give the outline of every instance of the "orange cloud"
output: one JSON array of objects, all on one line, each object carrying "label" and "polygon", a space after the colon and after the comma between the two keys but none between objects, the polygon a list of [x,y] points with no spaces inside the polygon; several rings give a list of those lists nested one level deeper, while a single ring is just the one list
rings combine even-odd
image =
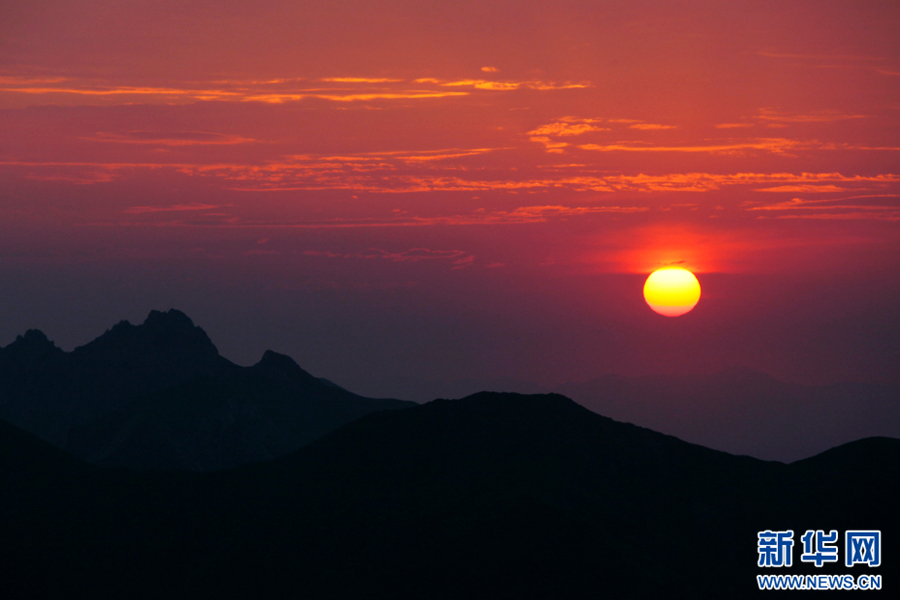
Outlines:
[{"label": "orange cloud", "polygon": [[596,144],[585,144],[577,147],[586,150],[608,152],[668,152],[691,153],[731,153],[749,150],[761,150],[779,154],[785,153],[790,150],[820,146],[821,144],[810,142],[803,142],[782,138],[757,138],[752,140],[718,144],[700,145],[657,146],[640,142],[627,142],[604,145]]},{"label": "orange cloud", "polygon": [[[0,79],[0,99],[18,95],[47,96],[55,103],[66,103],[66,97],[100,100],[106,98],[115,103],[129,102],[133,98],[145,103],[186,103],[203,101],[261,102],[275,104],[313,99],[341,102],[354,102],[440,98],[469,95],[473,91],[510,91],[522,89],[553,90],[590,87],[590,83],[550,82],[536,80],[514,81],[500,81],[479,79],[445,80],[434,78],[421,78],[410,81],[396,78],[350,77],[328,77],[317,80],[320,84],[339,84],[331,86],[311,85],[303,78],[259,80],[221,80],[195,83],[188,87],[134,86],[96,80],[58,77],[5,76]],[[447,91],[447,87],[469,87],[470,91]]]},{"label": "orange cloud", "polygon": [[248,143],[258,143],[260,140],[233,135],[229,135],[207,132],[192,131],[163,133],[144,131],[132,131],[123,133],[113,133],[99,132],[89,137],[80,138],[92,141],[132,144],[164,145],[169,146],[211,145],[230,145]]},{"label": "orange cloud", "polygon": [[19,86],[34,84],[46,84],[59,83],[70,79],[66,77],[43,77],[21,76],[0,76],[0,85]]},{"label": "orange cloud", "polygon": [[[833,193],[851,189],[887,188],[900,182],[900,175],[888,173],[862,176],[837,173],[710,173],[698,172],[653,174],[597,173],[593,167],[582,164],[559,164],[538,166],[539,177],[522,177],[519,170],[496,170],[494,177],[483,177],[484,168],[470,163],[463,167],[457,161],[504,150],[497,148],[450,148],[422,151],[396,151],[363,153],[352,155],[290,155],[275,161],[257,164],[225,163],[196,164],[182,163],[0,161],[0,165],[26,170],[26,176],[37,179],[62,180],[84,183],[104,182],[123,177],[138,169],[166,169],[189,175],[218,178],[230,189],[243,191],[336,190],[382,193],[485,191],[525,191],[558,190],[605,192],[629,191],[650,192],[708,192],[731,186],[747,186],[766,193]],[[565,148],[565,143],[546,138],[535,140],[556,149]]]},{"label": "orange cloud", "polygon": [[676,126],[647,123],[636,123],[628,126],[632,129],[645,130],[657,130],[674,129],[678,127]]},{"label": "orange cloud", "polygon": [[786,114],[770,108],[761,108],[756,118],[762,121],[789,122],[794,123],[823,123],[868,118],[868,115],[850,114],[843,114],[832,111],[824,111],[816,113],[806,114]]},{"label": "orange cloud", "polygon": [[125,210],[124,213],[129,214],[140,214],[177,211],[195,211],[210,210],[222,207],[223,205],[216,205],[195,203],[197,204],[182,204],[167,206],[134,206]]},{"label": "orange cloud", "polygon": [[773,217],[761,216],[757,218],[762,219],[769,218],[780,219],[803,219],[826,220],[851,220],[855,221],[864,220],[889,221],[900,221],[900,210],[896,210],[892,212],[873,212],[867,211],[839,213],[779,215]]},{"label": "orange cloud", "polygon": [[594,126],[589,122],[561,121],[544,125],[528,132],[529,135],[538,136],[575,136],[594,131],[608,131],[611,129]]},{"label": "orange cloud", "polygon": [[868,200],[874,198],[900,198],[898,194],[876,194],[830,199],[808,200],[795,197],[787,201],[750,207],[746,210],[786,213],[764,218],[806,218],[838,220],[842,219],[853,220],[883,220],[894,221],[900,219],[900,209],[895,202],[883,205],[877,204],[857,204],[848,201],[857,200]]},{"label": "orange cloud", "polygon": [[405,91],[401,92],[343,93],[271,93],[248,95],[241,100],[251,102],[263,102],[273,104],[280,104],[285,102],[309,99],[320,99],[338,102],[352,102],[378,100],[414,99],[440,98],[469,95],[467,92],[421,91]]},{"label": "orange cloud", "polygon": [[755,189],[754,191],[760,192],[801,193],[829,193],[845,191],[846,188],[830,185],[807,185],[786,185]]},{"label": "orange cloud", "polygon": [[877,64],[887,62],[889,57],[845,54],[841,55],[817,54],[802,54],[767,52],[757,52],[758,55],[769,58],[785,58],[805,62],[809,65],[821,69],[864,70],[888,76],[896,76],[900,75],[896,68],[887,67]]},{"label": "orange cloud", "polygon": [[158,101],[170,101],[180,99],[189,101],[206,100],[241,99],[242,94],[237,92],[219,89],[183,89],[175,88],[127,86],[117,87],[86,87],[0,87],[0,93],[13,93],[35,95],[46,95],[55,94],[96,97],[131,96],[152,97]]},{"label": "orange cloud", "polygon": [[415,80],[416,83],[431,83],[448,87],[472,87],[476,89],[508,91],[521,89],[546,90],[556,90],[586,88],[593,86],[588,82],[575,83],[567,82],[562,83],[531,80],[521,81],[492,81],[480,79],[448,80],[433,78],[420,78]]},{"label": "orange cloud", "polygon": [[[507,211],[488,211],[480,208],[471,213],[424,217],[395,212],[385,218],[362,218],[358,219],[338,218],[315,221],[288,222],[284,221],[264,221],[242,222],[229,215],[218,215],[230,218],[189,222],[172,220],[159,222],[91,223],[91,225],[135,225],[161,227],[216,227],[250,229],[341,229],[407,227],[507,225],[542,223],[554,220],[599,214],[631,214],[647,212],[648,208],[637,206],[523,206]],[[468,260],[462,251],[429,251],[421,249],[392,254],[381,250],[375,250],[357,254],[337,254],[318,251],[306,251],[307,255],[331,258],[383,258],[398,262],[414,262],[419,260],[440,259]],[[170,210],[193,210],[174,207]]]},{"label": "orange cloud", "polygon": [[329,82],[352,83],[391,83],[402,82],[402,79],[378,78],[352,77],[336,77],[332,78],[324,78],[320,81]]},{"label": "orange cloud", "polygon": [[528,138],[534,142],[544,144],[546,150],[551,153],[561,153],[563,148],[564,148],[570,145],[565,142],[554,142],[549,137],[543,136],[535,136]]}]

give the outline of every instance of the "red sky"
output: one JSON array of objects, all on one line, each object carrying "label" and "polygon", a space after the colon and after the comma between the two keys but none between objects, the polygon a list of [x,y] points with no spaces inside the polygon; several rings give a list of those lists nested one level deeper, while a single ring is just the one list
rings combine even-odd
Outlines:
[{"label": "red sky", "polygon": [[[226,357],[250,365],[267,347],[290,354],[312,373],[334,379],[515,377],[550,385],[612,373],[697,372],[742,364],[794,382],[897,381],[900,363],[900,201],[900,4],[874,1],[432,2],[47,1],[0,7],[0,300],[0,346],[28,328],[40,328],[66,350],[87,342],[120,318],[140,322],[150,309],[180,308],[206,329]],[[656,267],[675,263],[695,271],[704,290],[696,310],[669,320],[650,311],[640,295],[644,277]]]}]

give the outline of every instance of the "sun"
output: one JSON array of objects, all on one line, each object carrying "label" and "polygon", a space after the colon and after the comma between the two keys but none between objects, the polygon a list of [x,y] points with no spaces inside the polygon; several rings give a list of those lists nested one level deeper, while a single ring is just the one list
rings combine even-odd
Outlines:
[{"label": "sun", "polygon": [[691,272],[683,268],[675,267],[667,267],[655,271],[647,278],[643,290],[644,298],[652,310],[667,317],[676,317],[685,314],[693,309],[699,301],[701,290],[698,280]]}]

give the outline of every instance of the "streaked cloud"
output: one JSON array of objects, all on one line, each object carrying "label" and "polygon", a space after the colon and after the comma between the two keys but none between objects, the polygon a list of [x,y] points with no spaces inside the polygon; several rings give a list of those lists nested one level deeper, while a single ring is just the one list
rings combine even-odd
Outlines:
[{"label": "streaked cloud", "polygon": [[391,83],[402,82],[402,79],[382,78],[349,77],[335,77],[331,78],[324,78],[320,81],[330,82],[349,83]]},{"label": "streaked cloud", "polygon": [[822,147],[822,143],[814,142],[806,142],[784,138],[757,138],[746,140],[723,141],[718,143],[704,144],[664,145],[656,145],[645,142],[621,142],[610,144],[585,144],[577,146],[584,150],[607,152],[667,152],[690,153],[738,153],[753,150],[759,150],[779,154],[794,150],[806,148]]},{"label": "streaked cloud", "polygon": [[541,223],[557,219],[608,213],[629,214],[646,212],[649,208],[637,206],[582,206],[538,205],[536,206],[523,206],[507,211],[478,209],[470,213],[428,217],[396,214],[384,219],[369,219],[352,221],[344,220],[335,220],[310,223],[297,223],[284,226],[307,228],[386,227],[395,226],[405,227],[410,226],[432,226],[437,225],[456,226],[479,225],[507,225]]},{"label": "streaked cloud", "polygon": [[121,132],[99,132],[91,136],[81,138],[92,141],[131,144],[139,144],[173,146],[214,145],[229,145],[249,143],[258,143],[259,140],[240,136],[198,131],[166,132],[137,131]]},{"label": "streaked cloud", "polygon": [[859,54],[826,54],[804,53],[793,53],[770,51],[758,51],[756,55],[772,58],[806,59],[819,60],[842,60],[872,62],[883,61],[886,57],[865,55]]},{"label": "streaked cloud", "polygon": [[562,120],[560,121],[544,125],[528,132],[529,135],[536,136],[575,136],[594,131],[610,131],[610,129],[596,126],[592,121],[575,122]]},{"label": "streaked cloud", "polygon": [[598,126],[602,119],[582,118],[567,116],[561,118],[554,122],[542,125],[528,132],[530,141],[542,144],[549,153],[562,153],[564,148],[571,144],[564,142],[553,139],[560,137],[573,137],[593,132],[608,131],[612,129]]},{"label": "streaked cloud", "polygon": [[420,78],[412,80],[382,77],[329,77],[313,80],[298,78],[258,80],[218,80],[192,83],[188,86],[124,85],[118,82],[93,79],[62,77],[37,77],[26,75],[0,76],[0,98],[9,103],[14,96],[36,97],[42,103],[90,102],[123,103],[189,103],[203,101],[257,102],[275,104],[315,99],[337,102],[364,102],[368,101],[426,99],[465,96],[478,91],[559,90],[591,87],[589,82],[552,82],[537,80],[509,80]]},{"label": "streaked cloud", "polygon": [[364,251],[353,253],[336,253],[328,251],[319,251],[313,250],[305,251],[303,255],[330,258],[384,259],[394,262],[447,261],[458,263],[462,261],[469,263],[472,256],[462,250],[433,250],[425,248],[414,248],[399,252],[390,252],[377,248],[370,248]]},{"label": "streaked cloud", "polygon": [[678,126],[671,125],[667,125],[648,123],[636,123],[629,125],[629,129],[648,130],[657,130],[676,129]]},{"label": "streaked cloud", "polygon": [[761,192],[796,193],[829,193],[845,191],[846,188],[830,185],[817,185],[805,184],[803,185],[786,185],[755,189],[754,191]]},{"label": "streaked cloud", "polygon": [[875,56],[859,54],[818,54],[786,53],[767,51],[756,52],[760,56],[776,59],[789,59],[809,67],[820,69],[863,70],[887,76],[900,76],[900,68],[890,64],[891,59],[886,56]]},{"label": "streaked cloud", "polygon": [[[602,123],[604,119],[588,118],[582,118],[567,116],[529,131],[528,134],[534,136],[575,136],[598,131],[612,131],[611,127],[602,127],[596,124]],[[647,131],[677,129],[677,126],[652,123],[648,123],[635,119],[607,119],[606,122],[612,124],[625,124],[627,128]],[[540,141],[533,138],[532,141]]]},{"label": "streaked cloud", "polygon": [[70,79],[66,77],[46,77],[24,76],[0,76],[0,86],[22,86],[38,84],[48,84],[61,83]]},{"label": "streaked cloud", "polygon": [[425,248],[414,248],[399,252],[389,252],[379,248],[370,248],[364,251],[353,253],[337,253],[326,251],[305,251],[303,255],[330,258],[357,259],[379,259],[399,263],[415,263],[424,261],[433,262],[441,262],[449,264],[451,269],[463,269],[472,266],[475,261],[475,256],[460,250],[433,250]]},{"label": "streaked cloud", "polygon": [[[221,89],[207,89],[156,87],[85,85],[79,87],[71,84],[67,86],[40,86],[0,85],[0,94],[56,95],[64,95],[95,97],[142,97],[146,100],[168,101],[183,100],[191,101],[206,100],[241,100],[243,95],[238,92]],[[72,82],[67,79],[62,81]]]},{"label": "streaked cloud", "polygon": [[252,102],[261,102],[274,104],[311,99],[318,99],[339,102],[354,102],[378,100],[400,100],[419,99],[442,98],[467,95],[466,92],[432,91],[426,90],[407,90],[396,92],[389,91],[361,93],[268,93],[247,95],[241,100]]},{"label": "streaked cloud", "polygon": [[475,89],[498,91],[509,91],[521,89],[544,90],[558,90],[588,88],[593,86],[590,82],[549,82],[537,80],[525,80],[517,81],[513,80],[499,81],[478,79],[447,80],[435,78],[417,78],[415,83],[427,83],[447,87],[471,87]]},{"label": "streaked cloud", "polygon": [[619,176],[615,178],[609,177],[609,181],[622,181],[638,185],[657,184],[682,184],[692,186],[701,186],[711,189],[716,189],[720,186],[733,185],[751,185],[775,182],[785,182],[808,185],[825,182],[841,182],[849,184],[870,183],[880,183],[884,184],[900,182],[900,175],[894,174],[884,174],[869,176],[846,176],[839,173],[745,173],[723,174],[699,173],[675,173],[677,174],[655,175]]},{"label": "streaked cloud", "polygon": [[789,124],[812,123],[830,123],[871,118],[870,115],[842,113],[837,111],[820,111],[804,113],[791,113],[768,107],[758,109],[757,114],[747,117],[742,117],[743,121],[714,124],[716,129],[728,129],[751,128],[755,126],[765,126],[769,128],[786,128]]},{"label": "streaked cloud", "polygon": [[889,221],[893,222],[900,221],[900,210],[896,210],[892,212],[880,212],[876,213],[867,211],[815,214],[784,214],[771,217],[759,217],[757,218],[792,219],[834,220],[863,221]]},{"label": "streaked cloud", "polygon": [[[505,152],[507,157],[515,157],[515,149],[479,148],[449,148],[423,151],[398,151],[337,155],[291,155],[272,161],[253,164],[234,163],[76,162],[0,161],[0,166],[17,170],[34,179],[70,181],[84,184],[101,183],[132,176],[139,170],[163,170],[196,177],[219,179],[225,189],[249,192],[281,192],[301,190],[342,190],[382,194],[430,192],[477,192],[536,193],[556,190],[576,192],[707,192],[740,185],[764,193],[833,193],[847,190],[890,189],[900,183],[899,174],[847,175],[836,172],[802,173],[711,173],[707,172],[665,173],[629,173],[600,171],[583,163],[567,163],[535,167],[529,170],[492,168],[488,177],[481,156]],[[547,137],[546,143],[558,143]]]},{"label": "streaked cloud", "polygon": [[224,205],[216,205],[196,203],[192,204],[181,204],[165,206],[134,206],[125,210],[124,213],[129,214],[140,214],[164,212],[199,211],[213,210],[221,207]]},{"label": "streaked cloud", "polygon": [[413,262],[437,260],[446,260],[457,261],[468,257],[467,253],[460,250],[432,250],[424,248],[415,248],[395,253],[389,253],[383,250],[377,249],[371,249],[359,255],[364,258],[379,258],[389,260],[393,262]]},{"label": "streaked cloud", "polygon": [[551,153],[561,153],[563,148],[568,147],[570,143],[564,142],[553,141],[550,137],[544,136],[533,136],[528,139],[533,142],[539,143],[544,145],[546,150]]},{"label": "streaked cloud", "polygon": [[336,253],[328,251],[308,250],[309,251],[304,251],[304,255],[310,256],[314,256],[328,258],[344,258],[350,256],[342,253]]},{"label": "streaked cloud", "polygon": [[[590,133],[614,131],[612,127],[602,127],[598,125],[604,119],[590,118],[583,118],[567,116],[550,123],[542,125],[528,132],[530,141],[542,144],[549,153],[560,154],[569,144],[552,138],[579,136]],[[635,119],[606,119],[607,124],[624,125],[629,129],[644,131],[651,131],[677,129],[677,126],[652,123],[648,123]],[[628,142],[609,146],[605,146],[594,144],[581,144],[578,148],[590,150],[609,149],[626,149],[635,150],[646,145],[642,142],[635,142],[633,146]]]},{"label": "streaked cloud", "polygon": [[[97,226],[202,227],[253,229],[341,229],[450,226],[474,226],[534,224],[579,217],[604,214],[638,214],[647,212],[650,208],[641,206],[617,206],[613,205],[581,206],[548,205],[544,206],[523,206],[510,210],[495,210],[477,209],[468,213],[463,213],[433,216],[411,215],[404,211],[392,213],[383,217],[357,218],[338,218],[294,221],[286,220],[241,220],[229,215],[216,215],[224,218],[208,218],[188,220],[169,219],[164,221],[97,222],[81,224]],[[306,255],[330,258],[381,258],[397,262],[415,262],[423,260],[454,260],[464,264],[470,262],[467,254],[460,251],[431,251],[417,248],[408,251],[393,253],[375,249],[363,253],[345,254],[313,250],[305,251]]]},{"label": "streaked cloud", "polygon": [[[745,210],[776,214],[758,218],[774,218],[842,220],[880,220],[895,221],[900,220],[900,204],[896,201],[900,198],[900,194],[870,194],[827,199],[810,200],[797,197],[785,201],[748,206]],[[886,200],[884,204],[873,203],[873,200]]]},{"label": "streaked cloud", "polygon": [[781,112],[772,108],[761,108],[758,115],[755,118],[761,121],[767,121],[787,123],[822,123],[869,118],[868,115],[854,114],[846,114],[835,111],[823,111],[812,113],[787,113]]}]

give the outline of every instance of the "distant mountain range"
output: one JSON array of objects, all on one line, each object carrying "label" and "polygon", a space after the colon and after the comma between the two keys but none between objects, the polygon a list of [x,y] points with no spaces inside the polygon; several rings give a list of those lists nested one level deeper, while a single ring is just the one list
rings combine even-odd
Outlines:
[{"label": "distant mountain range", "polygon": [[[87,345],[66,353],[33,329],[0,350],[0,484],[0,587],[8,597],[117,597],[492,598],[739,598],[759,595],[757,533],[767,529],[796,531],[795,550],[804,529],[879,529],[886,540],[900,535],[895,487],[900,478],[900,439],[870,436],[788,465],[728,454],[597,414],[646,423],[725,446],[788,454],[881,427],[889,436],[898,422],[895,390],[874,386],[796,387],[744,370],[703,378],[606,378],[562,388],[596,413],[559,394],[478,393],[459,400],[436,400],[426,404],[362,397],[304,371],[291,358],[269,351],[253,367],[240,367],[221,357],[207,335],[181,312],[152,312],[141,326],[123,321]],[[796,560],[789,574],[885,573],[833,563],[819,569]]]},{"label": "distant mountain range", "polygon": [[[883,574],[885,590],[897,568],[886,552],[882,568],[829,563],[820,568],[800,561],[800,536],[807,529],[857,529],[880,529],[886,548],[899,534],[895,484],[900,480],[900,439],[863,439],[789,465],[730,455],[597,415],[561,396],[482,393],[462,399],[368,414],[279,459],[212,473],[137,471],[95,468],[8,424],[0,423],[0,543],[4,555],[0,586],[9,597],[69,597],[75,589],[83,597],[434,598],[741,598],[758,596],[756,574]],[[795,531],[794,566],[781,569],[758,568],[757,533],[766,529]]]},{"label": "distant mountain range", "polygon": [[[274,458],[292,451],[371,411],[416,406],[410,401],[367,398],[303,371],[290,357],[269,351],[252,367],[239,367],[221,356],[205,332],[180,311],[151,312],[142,325],[120,322],[95,340],[70,352],[61,351],[38,330],[30,330],[0,351],[0,417],[88,461],[98,465],[193,470],[215,470]],[[900,386],[847,383],[827,386],[794,386],[750,370],[734,369],[713,375],[627,377],[611,375],[547,390],[535,384],[510,379],[443,381],[350,382],[372,394],[406,391],[406,398],[419,401],[460,397],[481,391],[563,394],[597,413],[723,451],[790,463],[852,440],[874,436],[900,437]]]},{"label": "distant mountain range", "polygon": [[304,371],[289,357],[269,351],[252,367],[239,367],[221,356],[205,332],[180,311],[152,311],[143,324],[135,326],[124,320],[91,342],[68,353],[58,348],[40,331],[30,330],[0,351],[0,417],[73,454],[98,465],[169,469],[214,470],[269,459],[288,453],[371,411],[414,406],[410,401],[363,398]]}]

